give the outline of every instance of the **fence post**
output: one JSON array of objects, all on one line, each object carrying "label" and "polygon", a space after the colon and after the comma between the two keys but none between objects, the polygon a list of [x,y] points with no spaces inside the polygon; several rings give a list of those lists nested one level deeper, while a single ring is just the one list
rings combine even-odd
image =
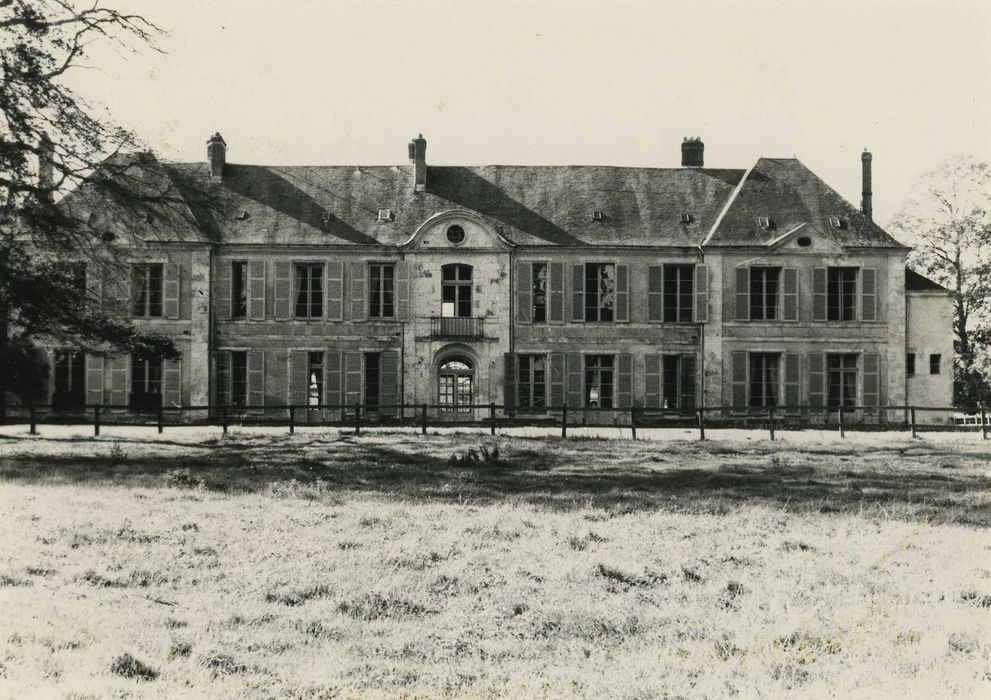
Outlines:
[{"label": "fence post", "polygon": [[636,421],[636,409],[631,407],[630,411],[631,431],[632,439],[635,440],[637,439],[636,428],[637,428]]},{"label": "fence post", "polygon": [[29,408],[30,432],[31,435],[37,435],[36,414],[36,409],[32,404]]},{"label": "fence post", "polygon": [[917,438],[916,414],[916,410],[914,406],[910,406],[910,410],[912,438]]},{"label": "fence post", "polygon": [[490,434],[494,436],[496,433],[496,428],[495,403],[491,401],[490,406]]},{"label": "fence post", "polygon": [[94,408],[94,436],[100,436],[100,405],[95,403]]},{"label": "fence post", "polygon": [[157,430],[158,434],[163,434],[163,407],[159,404],[157,411]]},{"label": "fence post", "polygon": [[774,407],[769,405],[768,412],[768,418],[770,438],[771,442],[775,440],[774,412]]},{"label": "fence post", "polygon": [[697,409],[699,431],[699,437],[700,441],[704,441],[705,439],[704,409],[702,408]]},{"label": "fence post", "polygon": [[221,414],[222,430],[225,435],[228,433],[228,429],[227,412],[226,405],[221,405]]},{"label": "fence post", "polygon": [[841,438],[845,438],[844,419],[844,408],[842,404],[839,407],[838,417],[839,425],[839,433]]},{"label": "fence post", "polygon": [[562,432],[561,437],[566,439],[567,435],[567,410],[568,408],[566,400],[562,405]]},{"label": "fence post", "polygon": [[988,425],[986,415],[986,410],[982,405],[981,410],[981,414],[982,436],[984,440],[988,440]]},{"label": "fence post", "polygon": [[360,435],[361,419],[361,404],[356,402],[355,407],[355,414],[356,418],[355,431],[355,435]]},{"label": "fence post", "polygon": [[292,435],[294,434],[295,422],[295,413],[294,406],[290,404],[289,409],[289,434]]},{"label": "fence post", "polygon": [[427,411],[428,407],[426,403],[421,404],[421,434],[426,436],[427,432]]}]

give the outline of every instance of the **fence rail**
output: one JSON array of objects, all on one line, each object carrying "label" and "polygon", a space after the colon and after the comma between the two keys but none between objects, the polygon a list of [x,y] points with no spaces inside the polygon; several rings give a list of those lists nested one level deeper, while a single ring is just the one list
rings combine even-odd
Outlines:
[{"label": "fence rail", "polygon": [[[39,425],[92,425],[97,437],[103,425],[155,426],[160,434],[167,427],[185,427],[199,425],[217,425],[226,433],[230,425],[286,426],[291,435],[297,426],[333,426],[352,427],[357,435],[368,425],[393,426],[418,426],[424,435],[429,427],[487,427],[494,436],[498,427],[560,427],[561,437],[567,437],[569,427],[596,426],[628,427],[634,440],[639,428],[697,428],[699,439],[704,440],[706,428],[755,427],[767,430],[772,441],[778,431],[785,429],[824,428],[836,429],[842,438],[848,430],[910,430],[914,438],[924,429],[917,420],[919,413],[948,413],[957,418],[963,415],[958,408],[908,405],[831,407],[779,406],[763,408],[731,406],[703,407],[682,411],[641,407],[626,408],[570,407],[566,404],[539,410],[491,403],[453,406],[446,404],[354,404],[315,406],[290,404],[260,407],[217,405],[154,408],[149,410],[138,410],[132,405],[89,404],[70,410],[59,404],[37,404],[8,407],[20,411],[17,419],[6,418],[3,423],[28,423],[31,434],[37,434]],[[926,431],[953,428],[980,432],[986,441],[991,427],[991,414],[982,408],[961,423],[943,425],[925,424]]]}]

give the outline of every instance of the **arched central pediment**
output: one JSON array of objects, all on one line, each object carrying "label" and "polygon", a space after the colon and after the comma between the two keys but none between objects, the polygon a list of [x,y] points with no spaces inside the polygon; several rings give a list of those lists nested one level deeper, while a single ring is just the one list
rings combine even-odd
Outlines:
[{"label": "arched central pediment", "polygon": [[514,247],[513,243],[501,235],[481,216],[468,210],[460,209],[453,209],[433,215],[420,224],[411,236],[399,247],[405,251],[416,250],[420,251],[435,250],[449,252],[456,250],[494,250],[505,251]]}]

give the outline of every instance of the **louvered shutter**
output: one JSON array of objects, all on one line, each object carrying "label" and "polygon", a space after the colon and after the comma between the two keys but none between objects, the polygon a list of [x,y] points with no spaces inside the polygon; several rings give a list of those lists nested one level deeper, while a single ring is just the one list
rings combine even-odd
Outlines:
[{"label": "louvered shutter", "polygon": [[708,322],[708,308],[709,304],[708,281],[708,270],[706,265],[696,265],[695,268],[695,322],[704,323]]},{"label": "louvered shutter", "polygon": [[164,266],[163,299],[163,314],[166,319],[178,319],[180,316],[180,287],[181,271],[179,265],[170,263]]},{"label": "louvered shutter", "polygon": [[380,414],[387,416],[395,416],[398,412],[397,406],[400,402],[399,369],[399,352],[394,350],[387,350],[380,353],[380,373],[379,377],[380,387]]},{"label": "louvered shutter", "polygon": [[396,263],[396,277],[395,298],[396,318],[400,321],[409,321],[410,296],[411,291],[410,268],[408,261],[400,261]]},{"label": "louvered shutter", "polygon": [[517,262],[516,267],[516,313],[515,317],[517,323],[526,324],[532,322],[532,263],[528,262]]},{"label": "louvered shutter", "polygon": [[582,366],[582,355],[575,353],[567,353],[567,400],[569,407],[580,407],[584,405],[583,395]]},{"label": "louvered shutter", "polygon": [[783,354],[784,402],[786,413],[798,413],[801,400],[800,397],[800,354],[792,352]]},{"label": "louvered shutter", "polygon": [[862,400],[864,406],[870,407],[869,412],[873,413],[880,404],[880,358],[878,353],[863,353],[863,395]]},{"label": "louvered shutter", "polygon": [[292,264],[288,261],[275,261],[274,266],[274,316],[276,320],[290,320],[292,316]]},{"label": "louvered shutter", "polygon": [[325,354],[325,387],[326,405],[334,408],[338,408],[344,404],[343,385],[343,356],[341,351],[337,350],[328,350]]},{"label": "louvered shutter", "polygon": [[814,352],[808,354],[809,382],[809,405],[813,408],[822,408],[825,404],[825,357],[822,353]]},{"label": "louvered shutter", "polygon": [[783,308],[782,317],[784,321],[799,321],[799,300],[798,277],[798,269],[791,267],[785,267],[782,272],[783,281],[782,288],[782,304]]},{"label": "louvered shutter", "polygon": [[216,262],[216,272],[214,284],[214,291],[215,305],[214,312],[218,320],[223,321],[230,320],[231,316],[232,276],[231,261],[221,259]]},{"label": "louvered shutter", "polygon": [[566,397],[565,389],[566,369],[566,356],[562,353],[552,353],[549,358],[550,368],[550,402],[552,408],[557,409],[561,407],[565,401]]},{"label": "louvered shutter", "polygon": [[661,322],[663,319],[663,266],[648,266],[648,322]]},{"label": "louvered shutter", "polygon": [[749,284],[750,272],[749,267],[744,266],[735,268],[735,321],[748,321],[750,317],[749,314]]},{"label": "louvered shutter", "polygon": [[349,267],[350,277],[350,316],[352,321],[360,321],[366,318],[366,264],[362,261],[360,262],[352,262]]},{"label": "louvered shutter", "polygon": [[549,263],[549,321],[552,323],[564,323],[565,319],[564,286],[564,263]]},{"label": "louvered shutter", "polygon": [[86,399],[87,403],[92,405],[103,404],[104,400],[104,358],[87,354],[85,359],[86,367]]},{"label": "louvered shutter", "polygon": [[215,356],[216,394],[215,405],[226,406],[230,404],[231,395],[231,355],[230,351],[216,351]]},{"label": "louvered shutter", "polygon": [[747,373],[748,365],[746,352],[731,352],[731,403],[734,412],[742,412],[746,410],[747,404]]},{"label": "louvered shutter", "polygon": [[362,402],[363,353],[359,352],[344,352],[345,370],[345,402],[349,410],[352,409],[354,405]]},{"label": "louvered shutter", "polygon": [[129,357],[126,355],[119,355],[112,358],[110,370],[111,404],[115,406],[126,406],[128,403],[128,375]]},{"label": "louvered shutter", "polygon": [[826,268],[813,268],[813,275],[812,291],[813,295],[813,321],[827,321],[827,272]]},{"label": "louvered shutter", "polygon": [[254,260],[249,262],[248,267],[249,281],[249,307],[250,319],[253,321],[264,321],[266,317],[265,299],[266,295],[266,262],[262,260]]},{"label": "louvered shutter", "polygon": [[173,408],[177,408],[181,406],[181,388],[182,364],[181,359],[169,360],[163,361],[162,392],[162,407],[168,409]]},{"label": "louvered shutter", "polygon": [[514,353],[504,353],[504,389],[503,402],[506,412],[512,411],[516,408],[517,400],[517,392],[516,388],[517,376],[517,355]]},{"label": "louvered shutter", "polygon": [[649,408],[660,408],[662,405],[661,398],[662,394],[661,377],[661,356],[656,354],[647,354],[645,357],[645,406]]},{"label": "louvered shutter", "polygon": [[332,260],[327,262],[326,267],[327,278],[326,283],[326,290],[327,306],[326,311],[328,320],[343,320],[344,300],[344,263],[339,260]]},{"label": "louvered shutter", "polygon": [[572,321],[579,322],[584,322],[584,264],[575,264],[572,268]]},{"label": "louvered shutter", "polygon": [[684,411],[694,411],[696,407],[696,359],[695,355],[684,354],[679,357],[680,410]]},{"label": "louvered shutter", "polygon": [[265,404],[265,355],[264,351],[256,351],[247,351],[246,361],[247,363],[247,402],[249,407],[263,407]]},{"label": "louvered shutter", "polygon": [[294,406],[306,406],[309,382],[308,371],[308,352],[301,350],[291,350],[289,356],[290,365],[289,374],[290,385],[289,392],[290,403]]},{"label": "louvered shutter", "polygon": [[633,405],[633,358],[631,354],[627,353],[617,355],[617,408],[631,408]]},{"label": "louvered shutter", "polygon": [[628,265],[622,264],[617,264],[616,269],[615,320],[618,322],[626,322],[630,320],[629,305],[629,270]]},{"label": "louvered shutter", "polygon": [[861,320],[866,321],[874,321],[878,319],[877,306],[878,299],[877,280],[877,270],[874,268],[863,268],[861,271]]},{"label": "louvered shutter", "polygon": [[95,269],[93,265],[87,265],[86,272],[86,284],[88,300],[95,308],[102,308],[103,299],[102,298],[102,278],[99,270]]}]

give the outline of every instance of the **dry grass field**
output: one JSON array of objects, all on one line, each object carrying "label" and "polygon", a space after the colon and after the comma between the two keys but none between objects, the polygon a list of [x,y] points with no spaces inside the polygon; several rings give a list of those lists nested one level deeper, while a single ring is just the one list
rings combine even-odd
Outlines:
[{"label": "dry grass field", "polygon": [[314,432],[291,437],[240,433],[196,443],[165,438],[74,440],[0,436],[0,696],[49,698],[240,697],[260,698],[407,697],[991,697],[991,462],[986,444],[900,440],[882,446],[753,442],[647,442],[403,435],[344,436]]}]

